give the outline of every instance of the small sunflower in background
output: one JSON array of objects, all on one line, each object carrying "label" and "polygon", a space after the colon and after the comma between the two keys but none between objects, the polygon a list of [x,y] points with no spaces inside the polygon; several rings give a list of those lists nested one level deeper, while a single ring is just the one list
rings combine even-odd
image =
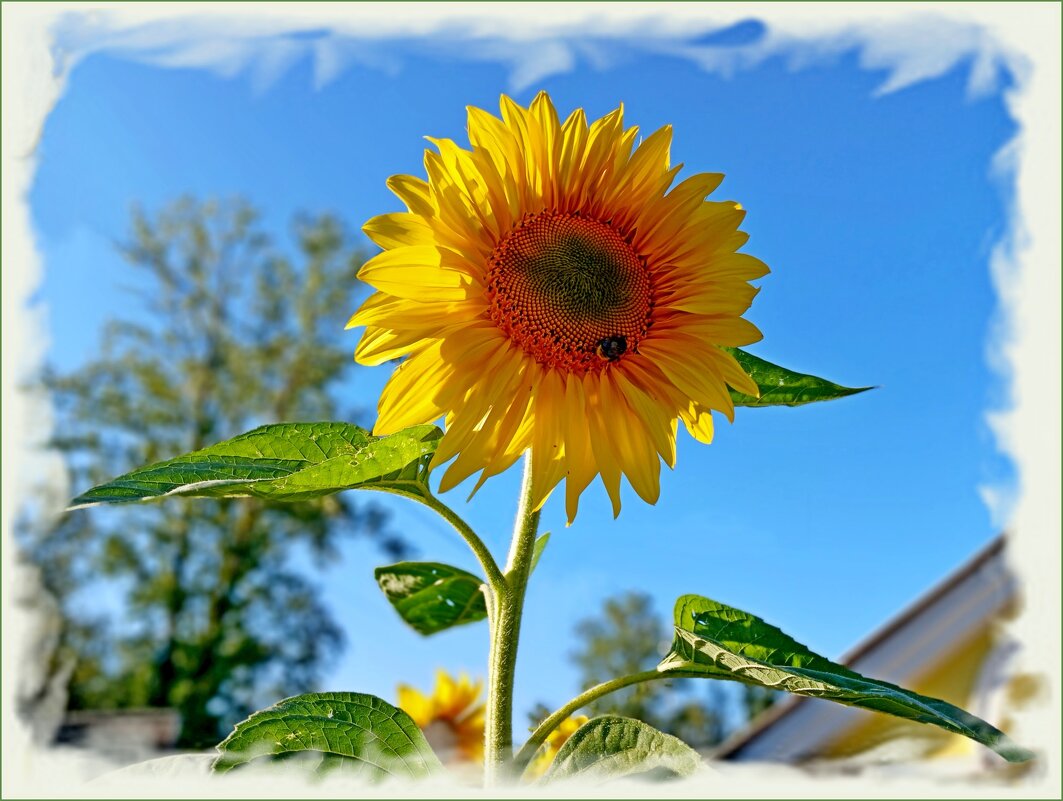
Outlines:
[{"label": "small sunflower in background", "polygon": [[474,682],[464,672],[455,679],[442,668],[436,672],[436,683],[432,696],[427,696],[415,688],[404,684],[398,686],[398,706],[410,716],[423,732],[430,745],[442,760],[481,763],[483,759],[485,709],[483,703],[478,703],[483,681]]},{"label": "small sunflower in background", "polygon": [[410,175],[394,175],[387,183],[408,210],[374,217],[362,230],[385,250],[362,266],[358,277],[376,289],[348,323],[367,327],[354,355],[361,364],[374,365],[405,356],[381,394],[374,434],[384,435],[444,418],[446,432],[434,456],[433,467],[453,459],[439,485],[444,492],[480,471],[477,487],[531,450],[532,507],[539,509],[557,484],[565,479],[567,518],[573,522],[581,494],[599,473],[618,515],[622,474],[645,502],[657,502],[661,462],[675,466],[677,421],[702,443],[712,441],[712,409],[734,419],[729,387],[759,397],[759,389],[725,347],[747,345],[762,338],[758,329],[742,317],[759,290],[748,283],[767,274],[767,265],[738,250],[749,237],[737,229],[745,213],[736,202],[705,200],[723,180],[720,174],[696,174],[671,187],[682,165],[670,165],[671,126],[664,127],[639,142],[638,127],[624,127],[622,106],[591,124],[579,108],[562,123],[547,93],[540,93],[526,109],[502,95],[500,118],[473,106],[468,109],[469,151],[446,139],[428,138],[438,151],[425,151],[426,181]]},{"label": "small sunflower in background", "polygon": [[582,726],[590,720],[587,716],[571,716],[563,721],[548,737],[526,769],[524,776],[529,780],[537,779],[543,775],[565,742]]}]

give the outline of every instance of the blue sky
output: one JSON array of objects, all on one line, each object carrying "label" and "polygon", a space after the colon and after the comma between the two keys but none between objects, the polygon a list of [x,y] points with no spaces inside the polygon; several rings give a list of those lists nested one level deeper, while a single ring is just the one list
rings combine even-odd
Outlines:
[{"label": "blue sky", "polygon": [[[663,474],[661,502],[651,508],[626,491],[622,516],[614,522],[600,484],[585,495],[576,524],[565,529],[561,497],[547,503],[542,526],[555,534],[530,586],[518,673],[517,721],[536,700],[557,706],[579,689],[567,656],[575,644],[571,628],[607,596],[630,588],[649,591],[663,614],[679,594],[697,592],[759,614],[826,656],[837,657],[957,566],[999,531],[978,487],[1012,480],[983,416],[1002,400],[1001,384],[989,369],[985,351],[996,304],[987,268],[992,246],[1004,234],[1007,188],[991,178],[991,157],[1016,133],[998,93],[970,96],[969,65],[881,96],[885,72],[864,69],[855,49],[795,70],[779,55],[724,78],[683,60],[632,49],[602,68],[583,63],[514,93],[522,103],[546,88],[563,114],[580,105],[594,118],[624,102],[627,121],[648,133],[666,123],[674,124],[673,162],[728,175],[715,197],[740,201],[746,210],[747,250],[773,267],[748,315],[765,334],[752,353],[850,385],[879,385],[879,390],[836,402],[798,409],[739,410],[733,427],[720,420],[714,445],[702,447],[681,433],[677,468]],[[93,355],[101,322],[129,307],[120,287],[129,276],[112,243],[124,238],[131,204],[157,208],[182,192],[204,196],[243,193],[264,210],[266,224],[282,239],[295,211],[336,211],[355,228],[372,215],[400,208],[384,185],[390,173],[420,173],[425,134],[464,140],[464,107],[471,104],[494,110],[511,77],[501,63],[460,61],[450,53],[403,42],[393,68],[352,65],[319,89],[309,59],[297,59],[273,83],[246,71],[228,77],[200,69],[165,69],[99,53],[79,63],[44,130],[30,204],[47,275],[39,294],[51,319],[50,359],[70,367]],[[328,601],[347,630],[348,648],[331,670],[325,687],[393,696],[398,680],[428,688],[436,665],[483,674],[486,643],[482,624],[424,639],[402,626],[375,586],[371,572],[381,559],[368,544],[354,543],[322,577]],[[516,470],[488,483],[467,508],[461,487],[448,496],[503,559],[519,477]],[[383,499],[423,558],[475,567],[460,541],[427,511],[399,500]],[[349,389],[371,407],[391,368],[357,370]],[[751,22],[715,42],[726,46],[759,35]],[[353,352],[358,334],[336,331]]]}]

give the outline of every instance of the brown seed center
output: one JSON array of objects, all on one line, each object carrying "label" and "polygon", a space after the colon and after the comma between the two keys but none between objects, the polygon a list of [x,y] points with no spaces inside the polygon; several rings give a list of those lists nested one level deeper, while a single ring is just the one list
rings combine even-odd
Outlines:
[{"label": "brown seed center", "polygon": [[650,322],[653,304],[650,279],[643,260],[619,232],[606,223],[569,213],[545,211],[527,216],[496,248],[489,259],[488,281],[491,317],[497,326],[542,363],[581,372],[602,367],[634,353]]}]

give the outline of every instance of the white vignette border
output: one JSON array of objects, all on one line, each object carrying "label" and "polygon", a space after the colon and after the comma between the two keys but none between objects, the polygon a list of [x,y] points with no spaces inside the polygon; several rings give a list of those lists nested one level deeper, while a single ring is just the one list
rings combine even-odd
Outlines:
[{"label": "white vignette border", "polygon": [[[1004,64],[1016,79],[1004,99],[1020,130],[997,155],[992,166],[1001,182],[1010,182],[1007,231],[994,246],[989,266],[999,302],[989,335],[987,359],[1008,387],[1006,406],[986,412],[998,446],[1018,465],[1020,493],[994,510],[995,487],[982,487],[986,502],[1010,530],[1009,559],[1031,600],[1009,630],[1024,646],[1024,667],[1058,665],[1060,650],[1060,218],[1060,6],[1052,3],[914,4],[559,4],[276,4],[252,8],[241,4],[6,4],[2,7],[3,127],[3,555],[4,619],[3,680],[3,796],[39,797],[64,793],[114,798],[116,791],[178,797],[198,788],[195,782],[175,781],[92,787],[76,781],[63,765],[32,749],[14,715],[13,700],[22,633],[11,605],[15,590],[11,531],[17,500],[49,464],[33,452],[49,422],[46,402],[17,391],[18,382],[41,363],[48,341],[43,312],[27,305],[44,272],[33,238],[27,195],[36,167],[35,147],[47,116],[62,95],[66,75],[80,57],[106,49],[163,66],[211,69],[229,76],[248,70],[257,89],[264,90],[297,59],[312,52],[318,86],[334,78],[355,55],[339,39],[289,40],[285,32],[326,28],[363,43],[399,38],[431,41],[446,51],[446,37],[461,39],[465,58],[506,63],[516,91],[582,62],[608,67],[610,42],[634,43],[644,51],[670,53],[722,74],[754,66],[768,56],[786,53],[794,66],[859,46],[862,66],[889,70],[881,94],[939,75],[963,59],[971,59],[970,91],[993,91],[997,67]],[[908,794],[941,795],[944,785],[814,778],[781,768],[775,771],[716,776],[713,783],[683,788],[724,797],[740,787],[742,797],[895,797]],[[1060,789],[1059,673],[1046,702],[1024,712],[1015,737],[1039,748],[1045,759],[1032,781],[1009,788],[952,785],[965,797],[1058,797]],[[754,18],[768,23],[768,34],[751,45],[718,49],[690,45],[694,38]],[[53,25],[71,11],[77,11],[83,32],[60,65],[54,62]],[[272,782],[268,786],[230,785],[226,794],[278,797],[305,795],[305,786]],[[467,795],[465,786],[415,786],[407,790],[443,797]],[[376,51],[374,66],[386,71],[396,67],[384,49]]]}]

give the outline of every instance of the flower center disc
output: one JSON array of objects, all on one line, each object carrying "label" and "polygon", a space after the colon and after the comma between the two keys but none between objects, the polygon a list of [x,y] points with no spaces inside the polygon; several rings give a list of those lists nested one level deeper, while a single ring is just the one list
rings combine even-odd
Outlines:
[{"label": "flower center disc", "polygon": [[526,217],[495,249],[490,258],[487,283],[491,318],[497,326],[543,364],[580,371],[599,368],[633,351],[647,330],[652,309],[651,285],[644,261],[618,232],[609,225],[573,214],[546,211]]}]

